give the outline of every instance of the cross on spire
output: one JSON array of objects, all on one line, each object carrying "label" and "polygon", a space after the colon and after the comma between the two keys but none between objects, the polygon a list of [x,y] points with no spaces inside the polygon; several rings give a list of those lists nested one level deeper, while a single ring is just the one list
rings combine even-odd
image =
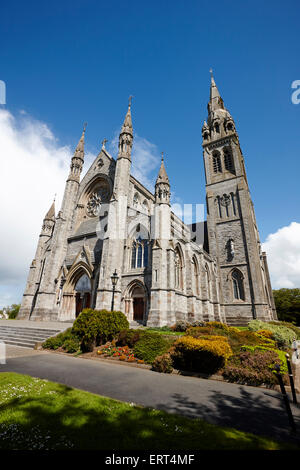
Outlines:
[{"label": "cross on spire", "polygon": [[102,148],[105,149],[105,145],[107,141],[108,143],[108,141],[105,137],[102,142]]},{"label": "cross on spire", "polygon": [[131,94],[129,97],[129,103],[128,104],[130,108],[131,106],[131,104],[133,96]]}]

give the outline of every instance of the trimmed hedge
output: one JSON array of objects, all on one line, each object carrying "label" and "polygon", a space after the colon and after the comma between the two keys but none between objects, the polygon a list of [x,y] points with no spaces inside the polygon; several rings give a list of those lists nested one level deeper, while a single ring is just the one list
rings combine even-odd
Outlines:
[{"label": "trimmed hedge", "polygon": [[210,375],[214,373],[224,366],[229,357],[232,355],[232,351],[225,337],[216,336],[206,337],[205,339],[195,338],[191,336],[184,336],[175,342],[171,351],[171,355],[174,365],[178,369],[205,373]]}]

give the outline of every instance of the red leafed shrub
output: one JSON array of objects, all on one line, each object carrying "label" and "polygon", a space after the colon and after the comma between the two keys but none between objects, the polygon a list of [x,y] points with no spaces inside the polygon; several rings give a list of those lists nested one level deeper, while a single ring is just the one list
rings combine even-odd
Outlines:
[{"label": "red leafed shrub", "polygon": [[268,350],[263,351],[259,350],[255,350],[253,351],[243,351],[231,357],[228,361],[223,371],[223,376],[227,381],[257,386],[264,384],[270,386],[278,384],[277,378],[272,371],[274,368],[275,364],[280,364],[280,360],[276,351]]}]

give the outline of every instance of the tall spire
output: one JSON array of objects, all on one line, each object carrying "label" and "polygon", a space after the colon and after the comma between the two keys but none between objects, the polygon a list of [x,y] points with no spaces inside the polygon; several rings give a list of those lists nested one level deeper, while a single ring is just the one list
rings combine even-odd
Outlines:
[{"label": "tall spire", "polygon": [[73,180],[79,182],[82,169],[84,161],[84,149],[85,137],[86,123],[84,123],[83,131],[80,139],[78,143],[71,161],[70,170],[69,176],[67,181],[69,180]]},{"label": "tall spire", "polygon": [[157,178],[155,186],[155,202],[160,204],[162,203],[169,204],[170,202],[170,185],[168,176],[165,168],[164,161],[164,155],[162,151],[161,164],[160,169]]},{"label": "tall spire", "polygon": [[87,124],[88,123],[84,123],[83,131],[80,139],[78,143],[74,153],[74,157],[81,158],[83,161],[84,159],[84,150],[85,136],[85,132]]},{"label": "tall spire", "polygon": [[131,113],[131,106],[132,96],[130,96],[129,99],[127,114],[126,114],[122,128],[121,133],[127,133],[133,135],[133,131]]},{"label": "tall spire", "polygon": [[166,171],[164,163],[164,155],[162,151],[161,154],[161,164],[159,172],[157,177],[156,184],[162,183],[169,184],[169,179],[167,174]]},{"label": "tall spire", "polygon": [[126,158],[131,161],[131,153],[133,141],[133,130],[131,114],[131,105],[132,95],[129,98],[128,108],[121,131],[119,137],[119,150],[118,159],[122,158]]},{"label": "tall spire", "polygon": [[209,112],[214,111],[218,109],[224,109],[224,104],[217,87],[213,76],[213,72],[210,68],[211,78],[210,95]]}]

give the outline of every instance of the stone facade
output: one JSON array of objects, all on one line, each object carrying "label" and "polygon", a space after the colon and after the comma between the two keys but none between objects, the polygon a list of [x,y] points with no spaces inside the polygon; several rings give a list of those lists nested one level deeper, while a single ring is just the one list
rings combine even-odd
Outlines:
[{"label": "stone facade", "polygon": [[[277,318],[273,298],[266,256],[261,250],[259,236],[245,170],[244,162],[234,121],[225,107],[212,76],[207,120],[202,129],[207,201],[207,223],[195,224],[202,237],[195,236],[194,227],[186,225],[172,212],[170,202],[170,184],[163,158],[153,194],[131,175],[131,157],[133,134],[130,102],[119,137],[119,151],[116,161],[106,150],[104,141],[101,151],[83,178],[80,178],[84,161],[85,128],[72,159],[61,209],[55,217],[54,203],[45,217],[34,260],[31,265],[18,319],[73,321],[84,307],[110,310],[113,298],[114,309],[123,311],[129,319],[153,326],[171,325],[178,321],[214,320],[235,324],[243,324],[254,318],[269,320]],[[114,294],[111,277],[115,271],[119,275]]]}]

